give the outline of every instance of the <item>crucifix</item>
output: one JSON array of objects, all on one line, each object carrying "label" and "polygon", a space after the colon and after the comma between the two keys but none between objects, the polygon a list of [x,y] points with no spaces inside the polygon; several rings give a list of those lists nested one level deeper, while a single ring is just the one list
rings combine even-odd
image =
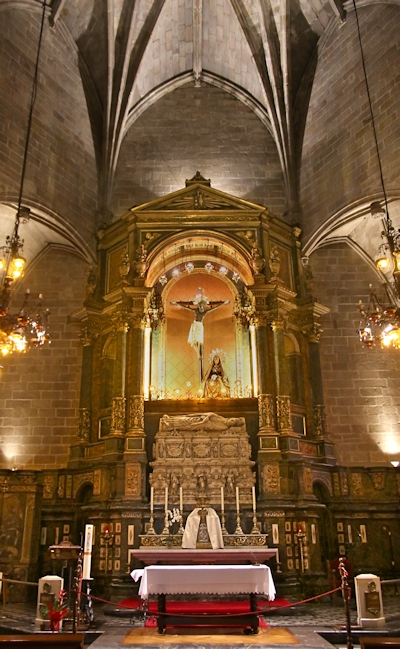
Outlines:
[{"label": "crucifix", "polygon": [[199,362],[199,369],[200,383],[203,381],[204,369],[203,348],[204,344],[204,329],[203,320],[208,313],[224,305],[229,304],[229,300],[223,301],[209,301],[203,292],[199,287],[199,292],[192,301],[171,301],[170,304],[176,306],[186,309],[194,313],[194,320],[191,325],[188,337],[188,342],[196,351]]}]

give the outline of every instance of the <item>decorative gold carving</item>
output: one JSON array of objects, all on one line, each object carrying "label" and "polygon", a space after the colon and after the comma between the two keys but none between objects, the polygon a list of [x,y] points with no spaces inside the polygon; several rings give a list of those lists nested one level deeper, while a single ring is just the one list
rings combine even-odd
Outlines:
[{"label": "decorative gold carving", "polygon": [[278,277],[281,263],[278,248],[274,245],[273,244],[270,250],[269,261],[269,267],[272,275],[272,279]]},{"label": "decorative gold carving", "polygon": [[385,488],[386,480],[386,474],[385,472],[377,471],[372,470],[370,474],[373,484],[375,490],[382,490]]},{"label": "decorative gold carving", "polygon": [[313,409],[314,425],[314,433],[316,437],[325,437],[326,433],[325,407],[321,404],[319,405],[315,405]]},{"label": "decorative gold carving", "polygon": [[312,494],[313,492],[313,486],[312,473],[311,468],[305,466],[303,475],[304,479],[304,489],[306,494]]},{"label": "decorative gold carving", "polygon": [[313,322],[310,326],[303,328],[302,332],[309,341],[309,342],[314,343],[319,343],[321,334],[323,333],[323,330],[321,326],[318,322]]},{"label": "decorative gold carving", "polygon": [[147,252],[143,243],[137,250],[135,264],[134,262],[135,269],[140,278],[144,278],[148,267]]},{"label": "decorative gold carving", "polygon": [[56,487],[56,476],[52,475],[45,475],[43,481],[43,498],[46,499],[51,499],[53,498]]},{"label": "decorative gold carving", "polygon": [[62,498],[63,500],[65,493],[65,477],[64,475],[60,475],[58,478],[58,485],[57,494],[58,498]]},{"label": "decorative gold carving", "polygon": [[277,409],[278,430],[281,432],[284,431],[291,431],[292,429],[291,417],[290,400],[290,396],[281,395],[276,397]]},{"label": "decorative gold carving", "polygon": [[125,483],[125,495],[130,496],[139,496],[141,492],[141,468],[140,464],[126,464]]},{"label": "decorative gold carving", "polygon": [[85,441],[89,441],[90,437],[91,423],[91,411],[87,408],[80,408],[79,411],[78,439]]},{"label": "decorative gold carving", "polygon": [[72,475],[67,475],[66,478],[65,496],[68,500],[69,499],[72,497]]},{"label": "decorative gold carving", "polygon": [[93,476],[92,472],[88,472],[83,474],[74,476],[73,481],[73,497],[76,498],[76,496],[81,486],[86,482],[94,484],[93,483]]},{"label": "decorative gold carving", "polygon": [[268,394],[260,394],[258,397],[259,426],[260,431],[270,430],[274,430],[274,414],[273,399],[272,395]]},{"label": "decorative gold carving", "polygon": [[81,327],[80,335],[80,339],[83,346],[92,346],[99,336],[99,325],[93,322],[89,322],[85,321],[87,322]]},{"label": "decorative gold carving", "polygon": [[362,479],[362,475],[359,473],[352,473],[351,475],[352,491],[354,495],[358,496],[362,496],[364,493],[364,491]]},{"label": "decorative gold carving", "polygon": [[101,493],[101,469],[95,469],[93,475],[93,495],[100,495]]},{"label": "decorative gold carving", "polygon": [[140,395],[134,395],[129,398],[129,430],[139,430],[144,431],[144,397]]},{"label": "decorative gold carving", "polygon": [[339,497],[340,495],[340,488],[339,477],[338,473],[333,473],[332,476],[333,488],[333,492],[335,496]]},{"label": "decorative gold carving", "polygon": [[253,275],[259,275],[261,271],[265,265],[265,259],[261,255],[261,250],[257,242],[255,241],[252,246],[251,252],[250,265],[253,271]]},{"label": "decorative gold carving", "polygon": [[342,473],[341,476],[342,495],[347,495],[349,494],[349,490],[347,473]]},{"label": "decorative gold carving", "polygon": [[111,425],[111,434],[123,434],[125,431],[125,405],[126,401],[125,397],[114,397],[112,400]]},{"label": "decorative gold carving", "polygon": [[263,480],[263,487],[264,493],[275,494],[280,494],[280,478],[279,465],[275,464],[271,465],[264,465],[262,474]]}]

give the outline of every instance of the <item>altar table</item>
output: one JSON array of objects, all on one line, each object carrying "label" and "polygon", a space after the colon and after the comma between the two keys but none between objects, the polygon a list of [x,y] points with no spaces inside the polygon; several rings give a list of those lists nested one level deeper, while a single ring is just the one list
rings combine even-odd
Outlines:
[{"label": "altar table", "polygon": [[[240,626],[247,627],[254,633],[258,633],[257,596],[262,595],[267,596],[269,600],[275,599],[275,588],[269,567],[264,565],[234,565],[178,566],[149,566],[141,570],[136,570],[131,573],[134,580],[142,577],[138,595],[146,601],[150,595],[158,595],[158,612],[163,614],[157,617],[158,633],[164,633],[167,623],[192,625],[204,623],[205,618],[210,625],[210,616],[190,616],[190,619],[178,618],[166,614],[166,595],[183,594],[227,595],[242,594],[250,594],[250,613],[242,616],[233,622],[237,626],[240,619]],[[213,623],[221,625],[227,624],[227,618],[220,615],[211,618]],[[228,623],[232,624],[234,619],[230,618]]]}]

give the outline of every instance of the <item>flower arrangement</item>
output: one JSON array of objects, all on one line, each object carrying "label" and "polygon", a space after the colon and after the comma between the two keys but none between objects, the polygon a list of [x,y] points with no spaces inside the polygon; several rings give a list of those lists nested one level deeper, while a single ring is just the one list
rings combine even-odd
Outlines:
[{"label": "flower arrangement", "polygon": [[40,604],[40,611],[43,617],[50,621],[50,631],[59,631],[61,621],[65,618],[68,613],[67,594],[65,590],[60,590],[58,597],[53,603],[49,601],[45,603]]}]

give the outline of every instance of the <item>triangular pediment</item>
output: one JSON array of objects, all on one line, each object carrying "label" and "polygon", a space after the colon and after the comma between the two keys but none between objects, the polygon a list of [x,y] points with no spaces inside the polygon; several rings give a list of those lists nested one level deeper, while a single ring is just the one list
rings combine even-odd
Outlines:
[{"label": "triangular pediment", "polygon": [[169,214],[172,212],[198,212],[199,214],[212,211],[227,212],[245,213],[249,214],[253,212],[254,218],[268,211],[265,207],[236,197],[215,189],[200,181],[188,184],[185,188],[156,199],[140,206],[131,208],[130,212],[139,216],[154,214],[161,216],[162,212]]}]

